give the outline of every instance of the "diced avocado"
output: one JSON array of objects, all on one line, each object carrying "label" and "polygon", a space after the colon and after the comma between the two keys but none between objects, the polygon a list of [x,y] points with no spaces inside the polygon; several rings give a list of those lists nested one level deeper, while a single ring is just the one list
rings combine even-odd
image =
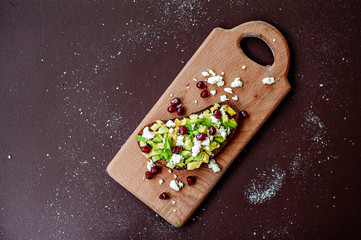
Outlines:
[{"label": "diced avocado", "polygon": [[215,149],[221,146],[220,145],[217,141],[212,141],[210,145],[210,147],[213,147]]},{"label": "diced avocado", "polygon": [[198,119],[190,119],[189,123],[190,121],[190,124],[193,124],[198,122]]},{"label": "diced avocado", "polygon": [[209,162],[209,155],[207,153],[203,152],[203,155],[202,162],[207,163]]},{"label": "diced avocado", "polygon": [[181,124],[181,122],[177,117],[174,122],[176,127],[179,127]]},{"label": "diced avocado", "polygon": [[183,161],[179,162],[181,163],[176,164],[176,166],[183,167],[186,163]]},{"label": "diced avocado", "polygon": [[221,137],[215,137],[214,140],[220,143],[222,143],[227,139],[224,139]]},{"label": "diced avocado", "polygon": [[195,157],[191,157],[185,160],[186,165],[187,164],[193,161],[195,161],[194,158]]},{"label": "diced avocado", "polygon": [[192,155],[190,151],[183,150],[185,151],[181,151],[180,153],[183,157],[184,156],[185,159],[187,159],[191,157]]},{"label": "diced avocado", "polygon": [[168,133],[169,129],[165,126],[161,126],[158,130],[159,134],[163,134]]},{"label": "diced avocado", "polygon": [[229,122],[229,118],[228,115],[224,114],[222,117],[222,122],[224,123],[228,123]]},{"label": "diced avocado", "polygon": [[203,153],[199,153],[194,159],[198,161],[201,161],[203,157]]},{"label": "diced avocado", "polygon": [[139,141],[141,147],[147,146],[147,142],[141,141]]},{"label": "diced avocado", "polygon": [[171,138],[165,138],[164,145],[164,149],[172,150],[171,149]]},{"label": "diced avocado", "polygon": [[193,114],[188,117],[192,120],[194,120],[198,119],[198,115],[197,114]]},{"label": "diced avocado", "polygon": [[159,155],[160,153],[158,150],[152,149],[150,153],[144,155],[149,158],[155,155]]},{"label": "diced avocado", "polygon": [[163,158],[167,160],[167,161],[171,159],[172,153],[173,152],[169,149],[163,149],[162,151],[161,149],[161,154],[163,157]]},{"label": "diced avocado", "polygon": [[210,121],[210,118],[202,118],[197,120],[199,124],[204,125],[208,127],[215,125]]},{"label": "diced avocado", "polygon": [[224,123],[223,126],[228,128],[229,127],[233,129],[237,127],[237,123],[233,117],[228,123]]},{"label": "diced avocado", "polygon": [[204,111],[203,114],[210,114],[210,111],[208,109]]},{"label": "diced avocado", "polygon": [[174,169],[175,165],[170,165],[172,164],[168,163],[167,162],[166,167],[173,169]]},{"label": "diced avocado", "polygon": [[163,142],[163,137],[160,135],[157,136],[153,138],[153,142],[158,143]]},{"label": "diced avocado", "polygon": [[221,106],[217,103],[215,103],[214,106],[215,107],[217,108]]},{"label": "diced avocado", "polygon": [[160,155],[154,155],[153,157],[152,155],[152,160],[155,161],[161,160],[162,158],[162,156]]},{"label": "diced avocado", "polygon": [[207,131],[207,126],[200,126],[197,131],[200,133],[206,133]]},{"label": "diced avocado", "polygon": [[230,106],[229,106],[227,105],[224,107],[227,112],[231,117],[237,114],[236,113]]},{"label": "diced avocado", "polygon": [[152,131],[155,131],[161,126],[156,123],[154,124],[150,127]]},{"label": "diced avocado", "polygon": [[214,110],[218,109],[215,107],[211,107],[211,109],[210,109],[213,114]]},{"label": "diced avocado", "polygon": [[157,149],[164,149],[165,148],[164,143],[158,143],[154,144],[154,147],[152,148]]},{"label": "diced avocado", "polygon": [[187,123],[187,118],[183,118],[181,121],[181,124],[179,125],[186,125]]},{"label": "diced avocado", "polygon": [[136,138],[137,141],[141,141],[145,142],[148,140],[140,135],[137,135]]},{"label": "diced avocado", "polygon": [[[209,150],[204,151],[209,155],[213,154],[212,153],[212,152],[213,151]],[[211,147],[210,148],[211,150]]]},{"label": "diced avocado", "polygon": [[166,125],[160,120],[156,120],[156,123],[160,126]]},{"label": "diced avocado", "polygon": [[192,170],[196,169],[200,167],[202,163],[201,161],[197,161],[195,162],[191,162],[187,164],[187,170]]},{"label": "diced avocado", "polygon": [[188,151],[192,150],[192,141],[188,139],[187,141],[186,139],[184,146],[183,146],[185,150],[190,150]]}]

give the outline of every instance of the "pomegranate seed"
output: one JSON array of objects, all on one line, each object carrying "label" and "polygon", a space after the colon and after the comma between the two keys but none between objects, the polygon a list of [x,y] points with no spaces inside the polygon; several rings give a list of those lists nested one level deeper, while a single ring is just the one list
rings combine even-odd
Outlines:
[{"label": "pomegranate seed", "polygon": [[241,114],[242,118],[247,118],[249,116],[247,112],[243,110],[242,109]]},{"label": "pomegranate seed", "polygon": [[184,111],[185,111],[184,107],[179,107],[177,110],[177,115],[179,116],[183,115]]},{"label": "pomegranate seed", "polygon": [[171,113],[176,111],[178,109],[174,106],[169,106],[167,110],[169,110],[167,111]]},{"label": "pomegranate seed", "polygon": [[206,90],[204,90],[202,91],[200,96],[203,98],[205,98],[209,96],[209,92]]},{"label": "pomegranate seed", "polygon": [[161,169],[160,167],[156,166],[155,166],[151,169],[151,173],[154,174],[154,175],[159,173]]},{"label": "pomegranate seed", "polygon": [[164,192],[160,194],[159,199],[165,200],[169,198],[169,195],[166,193]]},{"label": "pomegranate seed", "polygon": [[206,135],[203,133],[199,133],[196,137],[197,140],[205,140],[206,139]]},{"label": "pomegranate seed", "polygon": [[183,135],[187,134],[188,130],[183,124],[182,126],[181,124],[179,133],[182,135]]},{"label": "pomegranate seed", "polygon": [[179,98],[175,98],[170,101],[170,102],[172,106],[176,106],[180,104],[181,102],[181,100]]},{"label": "pomegranate seed", "polygon": [[152,179],[153,178],[153,174],[149,171],[146,171],[145,173],[145,177],[148,179]]},{"label": "pomegranate seed", "polygon": [[180,150],[180,147],[178,146],[176,146],[172,148],[172,153],[175,154],[179,154]]},{"label": "pomegranate seed", "polygon": [[221,118],[222,114],[220,110],[216,109],[213,111],[214,116],[218,119]]},{"label": "pomegranate seed", "polygon": [[144,153],[150,153],[151,149],[151,147],[149,146],[145,146],[141,148],[141,151]]},{"label": "pomegranate seed", "polygon": [[215,135],[217,131],[215,127],[211,126],[210,126],[208,130],[210,135]]},{"label": "pomegranate seed", "polygon": [[188,178],[187,176],[187,182],[189,186],[190,184],[190,186],[195,184],[196,180],[193,176],[189,176]]},{"label": "pomegranate seed", "polygon": [[200,82],[197,82],[196,86],[198,87],[196,88],[204,89],[208,88],[207,87],[203,81],[199,81]]}]

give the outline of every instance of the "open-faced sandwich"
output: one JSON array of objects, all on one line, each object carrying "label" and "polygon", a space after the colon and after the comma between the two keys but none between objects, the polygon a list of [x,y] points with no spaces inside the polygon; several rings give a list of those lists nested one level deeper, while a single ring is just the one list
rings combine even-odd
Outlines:
[{"label": "open-faced sandwich", "polygon": [[140,149],[147,158],[150,158],[157,163],[173,169],[184,169],[191,170],[199,168],[203,163],[207,163],[221,151],[235,134],[238,128],[239,112],[227,102],[217,103],[195,113],[186,116],[164,121],[158,120],[144,127],[136,137]]}]

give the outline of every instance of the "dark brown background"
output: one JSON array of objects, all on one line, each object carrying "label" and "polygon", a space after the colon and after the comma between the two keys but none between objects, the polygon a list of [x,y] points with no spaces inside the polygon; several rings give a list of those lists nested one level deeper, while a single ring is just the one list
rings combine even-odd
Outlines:
[{"label": "dark brown background", "polygon": [[[361,166],[360,131],[361,71],[360,67],[361,9],[359,1],[194,1],[70,1],[16,1],[16,6],[1,0],[0,5],[0,135],[1,172],[0,219],[0,239],[138,239],[148,237],[154,239],[348,239],[360,237],[361,211],[360,176]],[[109,177],[105,171],[107,164],[213,28],[218,27],[231,28],[249,20],[264,20],[276,26],[285,36],[290,46],[292,59],[289,79],[293,89],[184,227],[176,230]],[[261,193],[272,186],[276,188],[270,198],[251,202],[252,182]],[[254,44],[256,56],[265,52]]]}]

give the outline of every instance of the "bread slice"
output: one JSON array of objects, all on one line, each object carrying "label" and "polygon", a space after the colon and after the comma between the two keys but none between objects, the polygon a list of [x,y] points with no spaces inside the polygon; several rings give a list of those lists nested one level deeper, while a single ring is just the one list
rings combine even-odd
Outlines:
[{"label": "bread slice", "polygon": [[[220,147],[217,148],[212,151],[213,155],[209,157],[211,158],[209,159],[214,159],[226,146],[230,141],[237,133],[240,126],[240,113],[238,109],[227,101],[219,103],[220,107],[227,105],[233,109],[236,113],[237,114],[231,117],[234,118],[237,123],[237,127],[231,130],[231,133],[229,134],[224,142],[220,143]],[[184,119],[185,118],[189,118],[190,115],[195,114],[199,115],[206,110],[210,110],[214,105],[214,104],[211,105],[203,109],[185,116],[181,117],[176,117],[180,120]],[[137,134],[142,136],[144,128],[153,126],[156,122],[152,122],[142,128],[142,130]],[[164,166],[168,163],[167,160],[159,160],[154,163]],[[186,164],[184,167],[181,167],[177,166],[173,169],[179,170],[188,168]],[[165,123],[170,120],[175,121],[176,118],[172,118],[174,119],[160,120]],[[138,147],[141,148],[140,144],[137,140]]]}]

